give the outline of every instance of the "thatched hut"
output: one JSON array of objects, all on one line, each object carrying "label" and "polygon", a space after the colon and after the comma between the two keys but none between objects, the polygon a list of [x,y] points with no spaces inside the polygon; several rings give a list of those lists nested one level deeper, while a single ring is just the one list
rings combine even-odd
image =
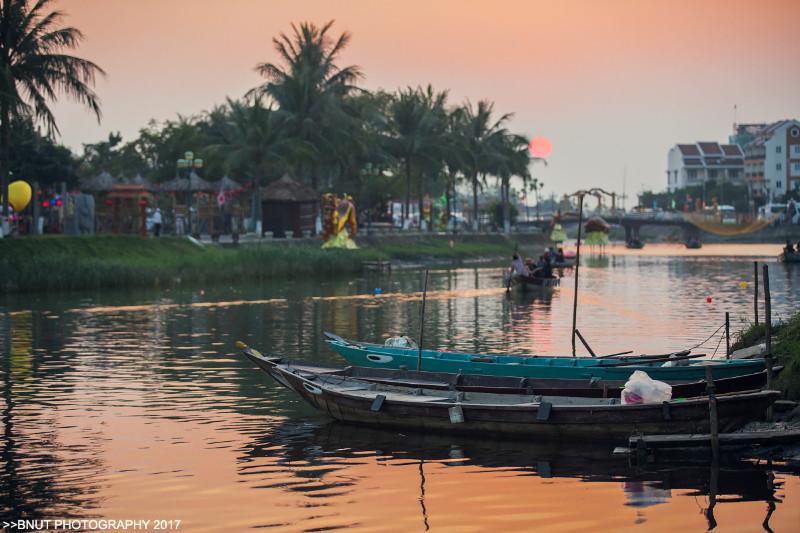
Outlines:
[{"label": "thatched hut", "polygon": [[312,189],[288,177],[284,176],[261,189],[260,196],[262,208],[262,232],[271,231],[275,237],[300,236],[305,229],[314,233],[315,223],[319,202],[317,195]]}]

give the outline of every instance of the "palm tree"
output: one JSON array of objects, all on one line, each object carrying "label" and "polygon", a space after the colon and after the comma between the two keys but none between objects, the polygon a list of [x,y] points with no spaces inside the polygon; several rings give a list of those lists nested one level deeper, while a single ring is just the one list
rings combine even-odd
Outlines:
[{"label": "palm tree", "polygon": [[513,176],[520,176],[525,184],[530,177],[529,164],[531,159],[528,148],[529,140],[523,136],[510,133],[497,138],[499,142],[496,152],[499,157],[496,170],[501,186],[501,198],[503,209],[503,233],[510,233],[510,181]]},{"label": "palm tree", "polygon": [[497,163],[500,157],[498,151],[502,144],[502,138],[508,134],[503,125],[513,116],[506,113],[496,120],[492,118],[493,104],[485,100],[480,100],[475,108],[468,102],[463,108],[462,128],[464,164],[466,176],[472,184],[473,196],[473,204],[472,223],[474,231],[478,231],[478,189],[485,176],[497,167]]},{"label": "palm tree", "polygon": [[[305,178],[311,177],[312,185],[316,188],[321,165],[327,154],[332,153],[341,122],[350,119],[343,110],[342,99],[356,89],[354,84],[363,76],[358,66],[338,67],[336,63],[341,53],[350,42],[351,36],[347,31],[334,40],[328,34],[334,21],[330,21],[320,28],[306,21],[298,26],[292,25],[293,34],[289,36],[283,33],[272,41],[280,57],[281,63],[260,63],[255,70],[267,79],[266,83],[248,92],[248,96],[267,95],[276,103],[281,111],[287,114],[289,121],[289,134],[294,141],[295,151],[293,158],[295,171]],[[309,158],[313,162],[312,169],[308,164]]]},{"label": "palm tree", "polygon": [[248,103],[228,100],[226,109],[217,111],[211,119],[210,129],[217,142],[207,147],[211,156],[221,156],[226,171],[245,176],[250,180],[257,182],[266,177],[278,177],[283,172],[288,145],[285,128],[286,118],[280,112],[263,105],[259,97]]},{"label": "palm tree", "polygon": [[409,218],[412,177],[416,177],[419,199],[420,217],[422,213],[422,181],[425,173],[430,173],[437,161],[441,169],[441,154],[446,132],[446,92],[436,93],[430,85],[426,89],[418,88],[410,88],[399,90],[389,108],[389,150],[400,162],[406,179],[403,223]]},{"label": "palm tree", "polygon": [[94,83],[96,76],[105,74],[102,69],[90,61],[63,52],[75,49],[84,36],[77,28],[60,26],[64,14],[59,11],[47,11],[53,0],[39,0],[32,4],[27,0],[3,0],[0,13],[0,193],[3,197],[2,215],[4,222],[8,215],[8,185],[9,167],[10,121],[18,117],[28,117],[44,125],[49,136],[54,136],[58,131],[54,116],[48,105],[48,101],[56,101],[59,93],[65,94],[72,99],[84,105],[100,119],[101,115],[99,99],[91,87]]}]

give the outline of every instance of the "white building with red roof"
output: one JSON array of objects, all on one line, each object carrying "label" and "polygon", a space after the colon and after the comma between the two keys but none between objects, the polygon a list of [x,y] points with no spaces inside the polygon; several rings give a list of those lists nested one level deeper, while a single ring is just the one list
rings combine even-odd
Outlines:
[{"label": "white building with red roof", "polygon": [[697,142],[692,144],[678,144],[671,148],[668,154],[668,165],[667,174],[669,191],[673,192],[678,189],[694,186],[701,186],[710,182],[716,185],[723,183],[742,184],[744,179],[744,152],[738,144],[722,144],[715,142]]}]

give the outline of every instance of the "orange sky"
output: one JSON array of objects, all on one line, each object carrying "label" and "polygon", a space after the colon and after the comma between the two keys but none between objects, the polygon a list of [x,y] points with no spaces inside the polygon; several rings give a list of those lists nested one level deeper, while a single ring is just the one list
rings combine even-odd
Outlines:
[{"label": "orange sky", "polygon": [[621,191],[626,166],[628,195],[644,187],[664,189],[667,151],[676,141],[725,140],[731,128],[734,104],[738,104],[740,122],[800,117],[799,31],[800,3],[794,0],[748,0],[647,2],[634,0],[591,1],[587,0],[534,1],[406,0],[402,2],[245,0],[62,0],[56,4],[70,15],[67,20],[87,34],[80,54],[99,63],[109,74],[96,88],[103,100],[104,119],[100,126],[79,107],[63,103],[55,107],[65,143],[73,147],[104,138],[111,129],[130,139],[150,118],[163,119],[208,109],[228,96],[238,97],[260,82],[252,67],[259,62],[276,60],[270,39],[294,22],[336,20],[335,30],[352,32],[353,41],[342,61],[363,67],[366,88],[391,88],[428,83],[451,90],[452,100],[491,98],[500,112],[515,112],[513,128],[530,135],[545,135],[553,140],[554,150],[548,168],[534,167],[534,173],[546,182],[546,191],[565,192],[580,186],[601,185]]}]

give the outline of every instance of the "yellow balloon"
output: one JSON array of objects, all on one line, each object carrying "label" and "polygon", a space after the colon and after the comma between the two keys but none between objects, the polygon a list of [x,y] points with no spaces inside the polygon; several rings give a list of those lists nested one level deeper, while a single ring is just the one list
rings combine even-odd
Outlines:
[{"label": "yellow balloon", "polygon": [[30,202],[32,195],[32,190],[30,186],[26,181],[18,180],[9,184],[8,189],[9,199],[9,203],[14,210],[14,211],[18,213],[24,210]]},{"label": "yellow balloon", "polygon": [[741,281],[740,284],[741,288],[747,288],[748,284],[748,282],[746,281]]}]

